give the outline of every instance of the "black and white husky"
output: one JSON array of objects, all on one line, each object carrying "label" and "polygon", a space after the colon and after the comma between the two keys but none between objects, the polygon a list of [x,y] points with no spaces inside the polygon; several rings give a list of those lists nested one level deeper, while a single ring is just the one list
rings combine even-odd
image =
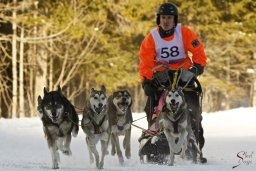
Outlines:
[{"label": "black and white husky", "polygon": [[[92,163],[94,162],[93,153],[96,161],[96,166],[98,169],[102,169],[104,164],[104,158],[107,153],[108,144],[109,140],[109,128],[108,117],[106,111],[107,97],[106,93],[106,89],[103,85],[100,90],[96,90],[92,87],[91,91],[87,106],[86,106],[81,123],[82,128],[84,132],[86,135],[86,141],[89,153],[90,161]],[[101,143],[101,147],[102,153],[101,160],[99,160],[99,156],[98,152],[96,148],[96,144],[100,141]]]},{"label": "black and white husky", "polygon": [[[201,153],[195,142],[196,142],[196,139],[194,134],[192,130],[191,123],[189,115],[189,113],[186,102],[184,98],[184,95],[181,88],[177,88],[173,90],[167,90],[165,95],[164,98],[164,106],[159,119],[158,124],[159,122],[159,127],[162,128],[167,139],[170,151],[170,155],[168,160],[167,163],[169,165],[173,165],[174,161],[174,155],[181,152],[181,157],[185,159],[185,154],[186,150],[190,150],[193,148],[194,150],[191,151],[192,155],[196,155],[200,153]],[[188,147],[192,147],[190,148],[188,149]]]},{"label": "black and white husky", "polygon": [[77,114],[73,106],[62,93],[59,86],[57,91],[52,91],[48,92],[44,87],[44,95],[42,99],[41,96],[38,96],[38,113],[41,119],[43,124],[43,128],[48,145],[51,154],[52,160],[52,169],[59,169],[58,162],[60,161],[59,156],[58,150],[62,151],[66,155],[71,155],[70,145],[71,141],[71,132],[74,137],[76,137],[79,129],[78,125],[79,119]]}]

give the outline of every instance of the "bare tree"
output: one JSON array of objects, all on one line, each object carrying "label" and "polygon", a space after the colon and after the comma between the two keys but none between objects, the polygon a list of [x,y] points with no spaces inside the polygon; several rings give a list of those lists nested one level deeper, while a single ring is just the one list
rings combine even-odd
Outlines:
[{"label": "bare tree", "polygon": [[[19,111],[20,117],[25,117],[24,106],[24,44],[23,40],[24,36],[24,28],[23,24],[21,24],[20,33],[20,40],[21,38],[20,42],[19,63]],[[24,4],[22,1],[22,12],[24,12]]]},{"label": "bare tree", "polygon": [[[17,93],[18,87],[17,69],[17,22],[16,24],[17,16],[17,12],[15,8],[12,13],[13,20],[12,25],[13,32],[12,37],[12,78],[13,76],[12,81],[13,85],[12,90],[12,118],[14,118],[18,117],[18,109],[17,111],[18,105]],[[15,5],[17,4],[17,0],[13,0],[13,4]]]},{"label": "bare tree", "polygon": [[[9,94],[10,86],[8,84],[8,82],[12,81],[7,77],[7,73],[6,73],[8,65],[8,63],[6,61],[6,57],[3,55],[0,59],[0,118],[3,117],[8,117],[8,115],[7,111],[10,111],[10,108],[9,104],[11,101],[10,92]],[[2,113],[5,112],[7,113]],[[1,45],[2,47],[2,44]],[[5,110],[6,109],[8,110]]]}]

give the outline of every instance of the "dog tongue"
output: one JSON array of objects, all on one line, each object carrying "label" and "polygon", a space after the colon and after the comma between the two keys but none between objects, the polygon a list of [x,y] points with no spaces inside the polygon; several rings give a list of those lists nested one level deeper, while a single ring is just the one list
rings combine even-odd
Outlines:
[{"label": "dog tongue", "polygon": [[100,107],[96,108],[95,106],[95,110],[97,113],[101,113],[103,111],[104,107]]},{"label": "dog tongue", "polygon": [[95,112],[97,112],[99,114],[105,109],[106,105],[96,105],[98,106],[94,105],[93,107]]},{"label": "dog tongue", "polygon": [[123,112],[126,111],[127,107],[126,105],[119,105],[119,107]]},{"label": "dog tongue", "polygon": [[171,107],[172,112],[175,113],[177,109],[178,105],[178,101],[176,104],[172,104]]},{"label": "dog tongue", "polygon": [[128,103],[124,102],[119,104],[119,108],[123,111],[127,111],[125,110],[129,107],[127,107],[127,104]]}]

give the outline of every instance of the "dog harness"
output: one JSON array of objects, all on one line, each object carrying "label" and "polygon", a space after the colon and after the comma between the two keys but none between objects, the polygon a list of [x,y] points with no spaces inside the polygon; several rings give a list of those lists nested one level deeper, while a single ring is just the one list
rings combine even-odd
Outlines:
[{"label": "dog harness", "polygon": [[95,134],[100,134],[101,132],[100,127],[101,129],[101,126],[103,123],[105,119],[106,115],[105,115],[99,123],[99,124],[96,123],[93,118],[89,115],[89,119],[91,120],[94,127]]},{"label": "dog harness", "polygon": [[[123,131],[125,126],[125,125],[129,123],[127,117],[126,112],[125,110],[125,115],[121,115],[117,114],[116,121],[116,125],[119,131]],[[121,125],[118,125],[118,120],[119,122],[120,118],[125,120],[126,121],[122,124],[124,125],[119,126]]]},{"label": "dog harness", "polygon": [[[180,109],[179,109],[177,113],[178,113],[178,114],[174,116],[175,121],[174,119],[174,121],[170,118],[168,114],[167,113],[167,117],[173,124],[174,133],[177,134],[178,132],[178,125],[179,121],[183,119],[185,117],[186,113],[184,113],[184,108],[186,108],[186,105],[183,104]],[[167,110],[167,108],[163,109],[165,110],[164,112],[168,113],[171,112]]]}]

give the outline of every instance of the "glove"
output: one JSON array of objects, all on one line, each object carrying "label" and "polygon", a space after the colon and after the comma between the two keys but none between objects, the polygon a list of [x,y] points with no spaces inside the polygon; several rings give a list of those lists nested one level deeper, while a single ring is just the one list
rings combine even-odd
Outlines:
[{"label": "glove", "polygon": [[187,71],[189,71],[194,74],[194,75],[196,78],[198,74],[197,73],[197,68],[196,67],[192,67]]},{"label": "glove", "polygon": [[142,84],[142,86],[147,97],[148,96],[153,96],[155,94],[155,90],[152,83],[152,80],[147,79],[145,78]]},{"label": "glove", "polygon": [[204,70],[204,67],[199,64],[195,63],[193,64],[195,65],[188,70],[196,75],[194,76],[197,76],[203,74]]}]

